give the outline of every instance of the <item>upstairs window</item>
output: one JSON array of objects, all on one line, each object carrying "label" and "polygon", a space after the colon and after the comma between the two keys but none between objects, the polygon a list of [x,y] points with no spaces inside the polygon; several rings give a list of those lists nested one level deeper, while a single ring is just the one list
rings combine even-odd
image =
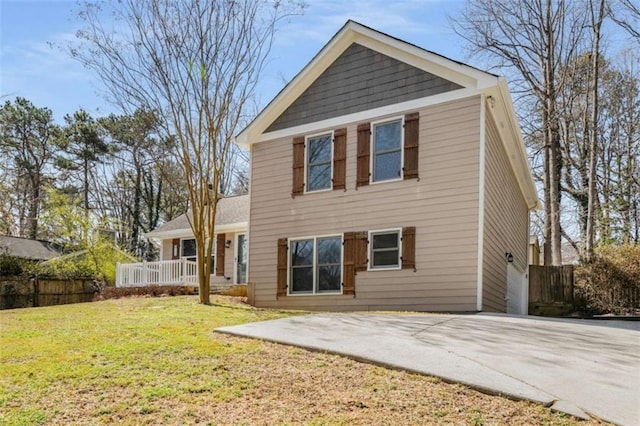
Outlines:
[{"label": "upstairs window", "polygon": [[331,188],[332,168],[332,133],[309,137],[308,136],[306,144],[306,165],[307,163],[306,171],[307,175],[306,178],[306,191],[315,191],[329,189]]},{"label": "upstairs window", "polygon": [[400,179],[402,178],[402,118],[397,120],[373,124],[373,167],[372,181],[376,182]]}]

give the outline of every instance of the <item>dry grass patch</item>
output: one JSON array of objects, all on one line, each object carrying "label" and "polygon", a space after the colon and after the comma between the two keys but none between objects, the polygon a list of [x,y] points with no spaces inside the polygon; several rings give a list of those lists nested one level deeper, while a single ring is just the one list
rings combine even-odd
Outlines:
[{"label": "dry grass patch", "polygon": [[284,312],[255,309],[216,298],[216,306],[202,306],[192,297],[120,299],[94,303],[0,312],[2,347],[0,354],[0,424],[245,424],[249,425],[298,424],[473,424],[597,424],[578,421],[535,404],[486,395],[459,385],[448,384],[436,379],[361,363],[345,358],[264,342],[212,333],[216,327],[292,315]]}]

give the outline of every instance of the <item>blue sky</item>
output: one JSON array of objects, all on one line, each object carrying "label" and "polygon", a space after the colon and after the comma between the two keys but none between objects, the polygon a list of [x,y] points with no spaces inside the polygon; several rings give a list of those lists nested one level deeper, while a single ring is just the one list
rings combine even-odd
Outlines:
[{"label": "blue sky", "polygon": [[[0,98],[3,102],[19,96],[29,99],[38,107],[48,107],[53,110],[55,120],[61,123],[65,114],[70,114],[82,107],[96,117],[117,111],[99,96],[100,83],[96,76],[50,44],[59,44],[74,38],[81,24],[72,16],[76,1],[64,0],[0,0]],[[402,0],[398,1],[362,0],[308,0],[309,6],[304,15],[292,17],[280,27],[272,50],[269,64],[257,92],[259,106],[264,106],[322,47],[349,18],[389,34],[454,59],[465,60],[462,41],[452,32],[447,20],[447,14],[452,14],[464,5],[463,0]]]}]

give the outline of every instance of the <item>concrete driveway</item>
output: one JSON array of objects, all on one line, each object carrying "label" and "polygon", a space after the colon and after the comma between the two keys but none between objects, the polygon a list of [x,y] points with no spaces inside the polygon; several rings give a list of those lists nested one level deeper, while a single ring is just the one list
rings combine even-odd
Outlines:
[{"label": "concrete driveway", "polygon": [[514,398],[532,400],[580,417],[591,415],[622,425],[640,425],[640,322],[560,320],[485,314],[463,315],[324,313],[220,328],[215,331],[345,355],[360,360],[440,377],[448,381],[462,383],[490,393],[500,393]]}]

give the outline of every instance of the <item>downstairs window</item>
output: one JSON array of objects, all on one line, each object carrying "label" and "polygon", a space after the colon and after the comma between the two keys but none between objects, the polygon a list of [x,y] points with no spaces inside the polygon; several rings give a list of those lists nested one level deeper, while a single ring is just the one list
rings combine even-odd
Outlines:
[{"label": "downstairs window", "polygon": [[328,237],[317,237],[301,239],[293,239],[289,241],[289,294],[308,294],[341,293],[342,267],[342,236],[330,236]]}]

